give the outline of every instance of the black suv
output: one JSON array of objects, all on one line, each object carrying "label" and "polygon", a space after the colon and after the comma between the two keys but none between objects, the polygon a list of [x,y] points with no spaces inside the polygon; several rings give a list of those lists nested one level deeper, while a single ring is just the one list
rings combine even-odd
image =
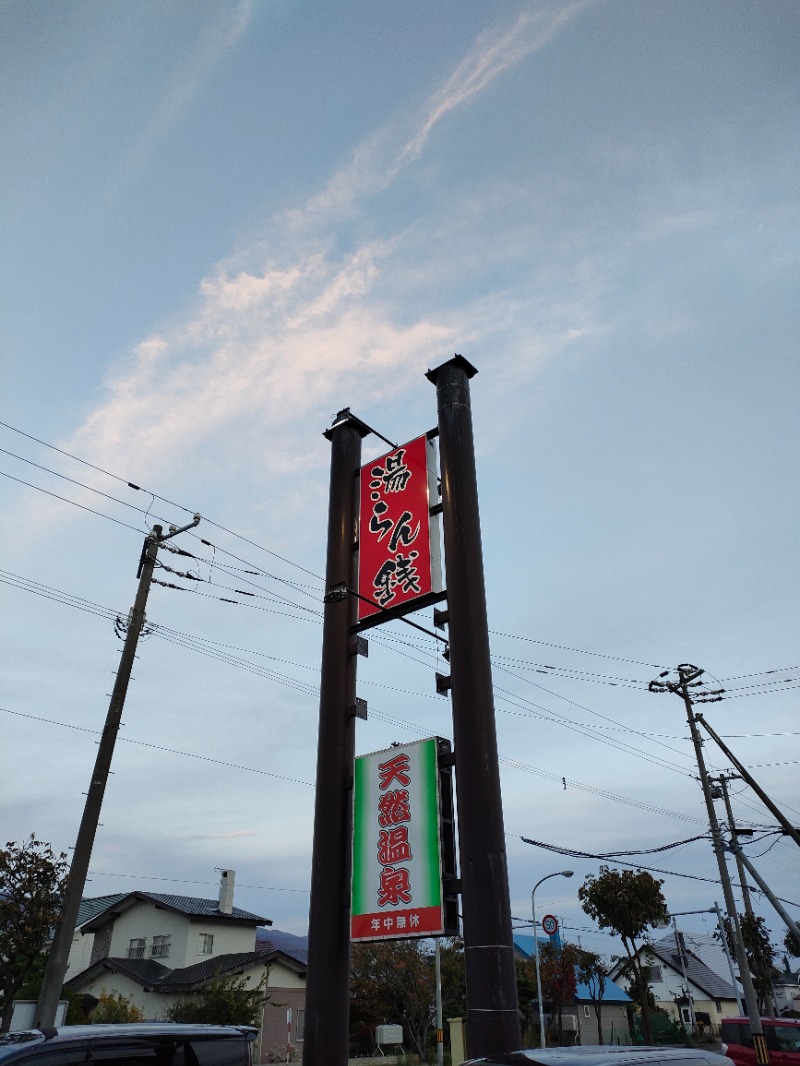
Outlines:
[{"label": "black suv", "polygon": [[252,1043],[258,1031],[249,1027],[157,1023],[136,1024],[80,1025],[41,1030],[22,1030],[0,1034],[0,1066],[104,1066],[252,1066]]}]

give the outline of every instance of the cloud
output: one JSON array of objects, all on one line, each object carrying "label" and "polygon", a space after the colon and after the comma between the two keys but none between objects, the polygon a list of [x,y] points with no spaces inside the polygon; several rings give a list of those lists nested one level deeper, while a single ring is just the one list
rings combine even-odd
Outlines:
[{"label": "cloud", "polygon": [[201,88],[225,54],[233,48],[246,31],[252,13],[252,0],[239,0],[232,9],[225,4],[203,28],[196,46],[176,67],[163,94],[138,137],[126,155],[123,170],[112,184],[108,199],[116,199],[141,173],[159,143],[165,139],[189,109]]},{"label": "cloud", "polygon": [[252,830],[235,830],[231,831],[223,832],[212,834],[206,834],[191,836],[184,839],[190,840],[225,840],[252,837],[257,836],[256,831]]},{"label": "cloud", "polygon": [[500,76],[551,41],[560,30],[587,6],[588,0],[580,0],[555,10],[524,8],[511,28],[498,32],[494,30],[481,36],[474,47],[430,101],[418,129],[399,154],[396,165],[398,169],[420,155],[433,129],[449,112],[464,105],[485,91]]},{"label": "cloud", "polygon": [[467,105],[487,90],[495,80],[547,44],[588,5],[589,0],[578,0],[558,9],[524,9],[511,27],[495,27],[480,36],[470,51],[451,74],[416,113],[409,118],[399,118],[357,147],[349,164],[335,173],[321,192],[300,209],[289,212],[286,218],[296,227],[318,223],[324,218],[353,212],[359,200],[375,194],[391,185],[403,170],[420,157],[434,129],[450,112]]},{"label": "cloud", "polygon": [[[411,313],[399,293],[392,293],[386,277],[401,269],[408,232],[357,240],[349,249],[338,249],[331,235],[341,211],[355,211],[366,198],[396,181],[401,172],[419,158],[437,125],[453,110],[467,106],[503,74],[546,43],[585,5],[577,2],[559,10],[523,11],[513,25],[483,33],[462,62],[414,115],[395,120],[357,148],[350,165],[332,176],[323,191],[295,210],[270,219],[268,241],[255,241],[216,266],[200,283],[197,304],[186,318],[167,324],[142,341],[108,378],[106,398],[86,419],[67,446],[78,454],[100,456],[110,469],[127,469],[132,455],[141,468],[155,473],[167,458],[173,469],[181,454],[249,419],[286,429],[307,414],[335,407],[353,384],[362,396],[382,397],[402,366],[419,366],[480,330],[470,309],[448,310],[445,302]],[[225,15],[217,33],[211,26],[193,55],[179,71],[133,156],[137,167],[187,107],[209,69],[245,30],[250,9],[243,1],[231,22]],[[291,462],[292,445],[289,441],[284,456],[271,452],[272,463]]]}]

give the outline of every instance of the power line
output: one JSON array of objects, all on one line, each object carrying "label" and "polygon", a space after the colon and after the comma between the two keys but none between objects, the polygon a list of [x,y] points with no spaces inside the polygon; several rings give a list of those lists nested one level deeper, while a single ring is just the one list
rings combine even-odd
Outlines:
[{"label": "power line", "polygon": [[662,669],[663,665],[639,661],[609,654],[552,643],[516,634],[490,629],[490,634],[531,643],[550,648],[599,657],[649,668]]},{"label": "power line", "polygon": [[89,507],[38,486],[15,477],[9,474],[4,471],[0,471],[0,474],[8,479],[45,494],[62,502],[70,504],[76,507],[141,534],[142,531],[137,527],[135,527]]},{"label": "power line", "polygon": [[[194,510],[162,496],[127,479],[47,442],[0,420],[0,425],[31,440],[40,445],[58,453],[117,481],[136,491],[143,491],[162,502],[179,509],[189,514],[193,514]],[[321,580],[321,576],[313,572],[246,537],[233,531],[209,518],[204,518],[205,522],[245,542],[293,567],[297,568],[309,575]],[[21,482],[32,488],[38,487],[25,482]],[[60,477],[66,477],[55,472],[50,471]],[[40,491],[46,492],[48,491],[40,488]],[[92,489],[92,491],[100,492],[100,490]],[[74,502],[66,499],[64,502]],[[101,517],[109,517],[102,514]],[[54,495],[52,492],[47,494]],[[89,507],[84,509],[91,510]],[[11,480],[20,480],[15,478]],[[92,512],[98,514],[101,512]],[[74,505],[83,506],[78,504]]]},{"label": "power line", "polygon": [[[171,878],[160,876],[120,873],[105,871],[89,871],[90,877],[106,877],[144,881],[148,880],[169,883],[213,887],[217,887],[218,882]],[[299,893],[308,894],[310,890],[306,888],[292,888],[283,886],[246,885],[237,883],[236,888],[242,890],[250,890]]]},{"label": "power line", "polygon": [[[198,753],[184,751],[167,747],[150,742],[119,736],[118,741],[152,749],[169,754],[195,759],[224,767],[248,772],[310,787],[315,787],[311,782],[240,764],[234,763]],[[103,731],[59,721],[0,707],[0,712],[42,723],[82,732],[100,735]]]},{"label": "power line", "polygon": [[[182,633],[157,624],[153,624],[153,633],[184,648],[273,681],[308,695],[317,695],[317,688],[301,680],[262,667],[230,654],[228,649],[216,642]],[[571,786],[614,801],[648,810],[671,817],[676,817],[683,820],[698,821],[698,819],[665,809],[631,800],[577,781],[570,781]],[[508,765],[525,772],[533,773],[559,783],[563,780],[560,775],[539,770],[515,759],[503,759]],[[566,728],[577,729],[581,734],[606,743],[607,738],[599,737],[592,733],[587,733],[575,723],[571,723],[553,712],[549,712],[549,720]],[[685,773],[679,768],[671,765],[663,760],[651,759],[644,753],[627,745],[615,744],[619,750],[629,752],[647,761],[651,761],[680,773]],[[118,613],[111,610],[100,608],[96,605],[84,606],[80,608],[108,618],[116,618]],[[71,601],[75,598],[53,589],[50,597],[71,606],[82,606]],[[500,701],[512,702],[515,697],[531,704],[522,697],[507,696],[500,690],[498,697]],[[410,728],[409,723],[385,717],[390,724],[396,724],[402,728]],[[258,655],[262,654],[246,649],[234,649],[250,655]],[[244,604],[260,610],[270,610],[251,604]],[[391,686],[378,686],[397,691],[404,691]],[[293,665],[305,669],[315,669],[294,663]],[[422,735],[427,735],[428,730],[416,730]],[[373,717],[382,717],[376,712],[372,712]],[[270,613],[283,614],[283,612],[270,611]],[[44,591],[37,594],[46,595]],[[420,663],[426,667],[430,664]],[[420,693],[412,693],[418,697]],[[22,585],[17,587],[26,588]]]},{"label": "power line", "polygon": [[[1,426],[38,444],[100,473],[136,491],[143,491],[158,500],[189,514],[194,514],[194,509],[181,504],[50,443],[0,419]],[[587,655],[654,669],[662,669],[663,665],[585,649],[498,630],[488,630],[493,635],[583,655]],[[205,516],[204,522],[307,574],[320,582],[324,581],[322,576],[304,567],[300,564]],[[108,499],[147,514],[140,507],[109,495],[96,488],[84,484],[7,450],[0,448],[6,454],[103,496]],[[4,473],[10,479],[133,530],[138,534],[141,530],[90,508]],[[724,679],[724,681],[738,680],[753,676],[790,672],[800,669],[796,667],[771,669]],[[190,533],[203,543],[241,562],[246,562],[226,550],[195,533]],[[632,679],[609,679],[603,683],[612,684],[616,681],[636,686],[640,683]],[[560,671],[558,675],[567,677],[572,673],[582,673],[564,668],[546,668]],[[276,581],[287,581],[282,578],[264,573]],[[599,679],[603,675],[593,675]]]}]

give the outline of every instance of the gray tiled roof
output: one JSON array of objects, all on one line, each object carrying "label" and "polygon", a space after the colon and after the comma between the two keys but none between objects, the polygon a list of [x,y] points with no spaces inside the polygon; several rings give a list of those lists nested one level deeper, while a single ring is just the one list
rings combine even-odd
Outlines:
[{"label": "gray tiled roof", "polygon": [[82,973],[69,980],[68,986],[78,985],[89,976],[105,969],[128,977],[150,991],[166,993],[182,993],[195,991],[218,974],[225,976],[238,973],[255,964],[261,963],[265,965],[281,956],[285,963],[297,965],[297,961],[273,949],[216,956],[191,966],[172,970],[151,959],[104,958],[95,963]]},{"label": "gray tiled roof", "polygon": [[105,958],[94,964],[81,974],[77,974],[67,982],[67,986],[91,971],[105,968],[128,977],[145,987],[151,987],[158,984],[165,976],[171,974],[169,968],[151,959]]},{"label": "gray tiled roof", "polygon": [[275,955],[275,951],[255,951],[224,955],[209,959],[191,966],[171,971],[158,982],[155,991],[166,992],[191,991],[211,979],[217,974],[225,975],[237,972],[243,968],[262,961],[267,962]]},{"label": "gray tiled roof", "polygon": [[[152,893],[141,892],[137,894],[146,897],[182,913],[195,916],[219,916],[219,901],[215,899],[209,899]],[[270,924],[270,922],[262,917],[234,906],[230,917],[246,920],[251,920],[261,924]]]},{"label": "gray tiled roof", "polygon": [[104,911],[116,904],[125,897],[129,893],[118,893],[99,897],[83,898],[80,902],[77,921],[77,927],[82,925]]},{"label": "gray tiled roof", "polygon": [[271,925],[271,920],[233,906],[230,916],[219,911],[219,900],[137,891],[126,894],[104,897],[111,902],[103,909],[96,909],[90,918],[83,920],[89,922],[97,922],[97,927],[105,923],[99,920],[108,911],[123,909],[137,900],[148,900],[158,905],[189,917],[204,917],[252,923],[258,925]]},{"label": "gray tiled roof", "polygon": [[[713,971],[685,946],[684,951],[687,978],[694,985],[713,999],[723,999],[732,1000],[736,998],[736,992],[731,984]],[[683,973],[674,933],[650,945],[650,950],[679,974]]]}]

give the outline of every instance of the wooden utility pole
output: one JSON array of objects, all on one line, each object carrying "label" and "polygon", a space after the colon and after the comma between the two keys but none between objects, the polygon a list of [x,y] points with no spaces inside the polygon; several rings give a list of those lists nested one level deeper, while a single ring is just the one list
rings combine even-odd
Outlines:
[{"label": "wooden utility pole", "polygon": [[49,1028],[54,1026],[70,950],[76,926],[112,759],[138,642],[145,620],[145,608],[160,543],[200,523],[200,515],[195,515],[193,522],[179,529],[171,527],[168,534],[162,536],[162,527],[156,524],[145,540],[137,575],[139,582],[134,604],[128,621],[126,637],[92,774],[72,859],[59,924],[56,928],[35,1013],[34,1027]]},{"label": "wooden utility pole", "polygon": [[733,933],[732,937],[745,999],[758,1066],[768,1066],[769,1057],[759,1013],[758,1003],[752,980],[725,858],[725,845],[714,808],[709,779],[704,760],[701,739],[697,726],[697,717],[694,712],[693,695],[698,702],[712,702],[720,698],[719,692],[689,691],[702,685],[700,679],[705,670],[689,664],[682,664],[677,667],[678,681],[664,681],[670,671],[663,672],[659,678],[649,684],[651,692],[669,692],[680,696],[684,703],[698,766],[700,782],[706,805],[714,853],[716,857],[729,921]]}]

